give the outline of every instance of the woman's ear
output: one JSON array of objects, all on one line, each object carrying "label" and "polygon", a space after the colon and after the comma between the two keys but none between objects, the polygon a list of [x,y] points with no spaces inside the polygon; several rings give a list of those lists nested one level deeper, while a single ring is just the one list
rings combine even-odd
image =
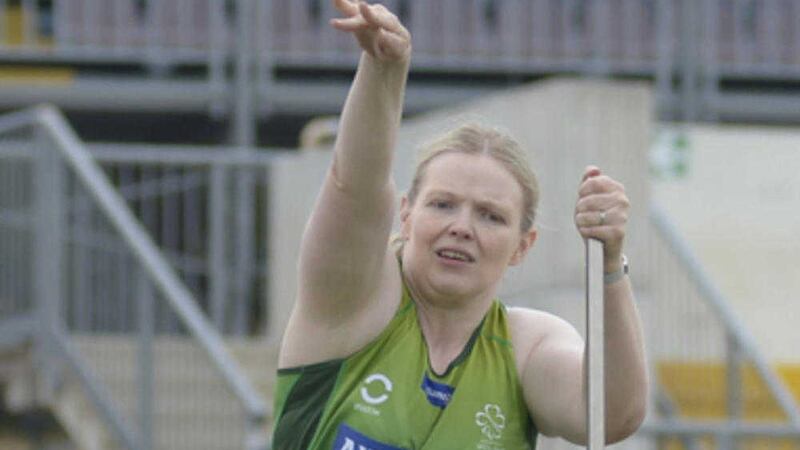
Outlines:
[{"label": "woman's ear", "polygon": [[399,215],[400,223],[400,234],[403,239],[407,239],[409,235],[409,227],[408,218],[410,214],[410,203],[406,195],[404,195],[401,200],[400,211]]},{"label": "woman's ear", "polygon": [[537,236],[537,230],[533,226],[529,231],[522,234],[518,247],[514,253],[509,263],[510,266],[515,266],[522,262],[528,251],[532,247],[536,240]]}]

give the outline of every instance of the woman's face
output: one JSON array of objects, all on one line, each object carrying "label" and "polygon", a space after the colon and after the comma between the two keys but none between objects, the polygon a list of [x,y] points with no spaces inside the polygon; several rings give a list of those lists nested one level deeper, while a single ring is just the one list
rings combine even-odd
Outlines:
[{"label": "woman's face", "polygon": [[404,197],[401,209],[402,235],[406,240],[403,250],[404,270],[416,294],[428,299],[450,303],[479,298],[494,297],[495,290],[507,266],[519,263],[536,238],[535,231],[520,232],[523,203],[523,192],[517,181],[499,162],[488,156],[453,152],[436,156],[427,166],[415,201],[411,205]]}]

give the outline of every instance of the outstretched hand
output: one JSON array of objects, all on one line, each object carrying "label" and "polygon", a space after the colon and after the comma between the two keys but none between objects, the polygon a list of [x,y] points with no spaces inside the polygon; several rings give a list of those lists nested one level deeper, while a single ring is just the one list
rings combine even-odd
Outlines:
[{"label": "outstretched hand", "polygon": [[622,184],[601,172],[599,168],[590,165],[585,170],[579,190],[575,211],[575,223],[582,237],[598,239],[604,243],[604,257],[607,271],[614,270],[620,264],[623,242],[625,236],[629,210],[629,201]]},{"label": "outstretched hand", "polygon": [[378,4],[370,5],[363,1],[351,0],[334,0],[334,5],[345,17],[332,19],[330,23],[335,28],[342,31],[352,33],[356,38],[361,48],[371,56],[376,59],[383,62],[391,62],[404,61],[409,58],[411,50],[410,34],[395,15],[382,5]]}]

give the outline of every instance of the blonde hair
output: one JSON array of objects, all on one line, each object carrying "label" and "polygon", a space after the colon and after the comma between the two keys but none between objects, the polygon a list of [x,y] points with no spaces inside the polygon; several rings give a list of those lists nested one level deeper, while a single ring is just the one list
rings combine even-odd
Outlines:
[{"label": "blonde hair", "polygon": [[424,146],[417,163],[411,186],[407,194],[409,204],[413,204],[418,194],[427,167],[433,159],[441,155],[449,153],[461,153],[473,155],[485,155],[491,157],[505,167],[518,183],[522,190],[523,196],[523,208],[520,226],[523,232],[530,230],[534,223],[539,197],[538,181],[528,162],[525,154],[519,143],[507,134],[496,129],[471,123],[456,128]]}]

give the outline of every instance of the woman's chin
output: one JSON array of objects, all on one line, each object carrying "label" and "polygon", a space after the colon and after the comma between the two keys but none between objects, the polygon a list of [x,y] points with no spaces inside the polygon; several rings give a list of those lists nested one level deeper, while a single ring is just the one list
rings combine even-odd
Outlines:
[{"label": "woman's chin", "polygon": [[466,277],[442,276],[431,281],[431,286],[438,297],[454,302],[458,302],[465,301],[475,296],[480,291],[474,284],[474,279],[464,278]]}]

